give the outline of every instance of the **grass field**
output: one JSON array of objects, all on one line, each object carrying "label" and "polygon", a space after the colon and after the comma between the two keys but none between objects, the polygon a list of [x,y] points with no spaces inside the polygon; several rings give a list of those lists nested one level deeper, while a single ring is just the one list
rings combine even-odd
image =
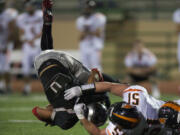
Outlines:
[{"label": "grass field", "polygon": [[[88,135],[88,134],[82,127],[79,123],[73,128],[67,131],[61,130],[60,128],[56,127],[45,127],[43,123],[39,121],[32,115],[31,110],[34,106],[39,106],[43,107],[47,105],[48,103],[44,95],[39,93],[40,94],[32,94],[29,96],[25,97],[19,94],[8,95],[4,95],[0,96],[0,135]],[[169,100],[176,99],[179,97],[170,95],[167,95],[162,97],[163,100]],[[112,102],[116,102],[122,100],[118,97],[110,95]]]}]

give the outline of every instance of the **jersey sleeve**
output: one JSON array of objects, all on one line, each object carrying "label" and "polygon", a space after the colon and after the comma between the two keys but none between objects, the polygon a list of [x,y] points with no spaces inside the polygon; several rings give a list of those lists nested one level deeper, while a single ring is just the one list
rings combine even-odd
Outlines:
[{"label": "jersey sleeve", "polygon": [[173,15],[173,21],[176,23],[180,23],[180,9],[179,9],[175,11]]},{"label": "jersey sleeve", "polygon": [[133,65],[131,53],[128,53],[128,54],[125,58],[124,62],[126,67],[132,67]]},{"label": "jersey sleeve", "polygon": [[5,13],[6,15],[6,17],[7,15],[9,20],[8,21],[10,22],[16,19],[18,15],[18,14],[17,10],[11,8],[7,8],[9,9],[6,9]]},{"label": "jersey sleeve", "polygon": [[76,21],[76,27],[79,31],[83,31],[84,27],[83,29],[83,21],[82,17],[79,17]]},{"label": "jersey sleeve", "polygon": [[18,16],[17,19],[17,23],[16,21],[17,26],[21,29],[23,29],[25,24],[24,23],[24,14],[22,14]]},{"label": "jersey sleeve", "polygon": [[148,51],[147,50],[147,55],[149,55],[149,59],[148,64],[150,66],[154,66],[157,62],[157,58],[156,57],[152,52]]},{"label": "jersey sleeve", "polygon": [[96,25],[97,28],[105,29],[107,18],[106,20],[106,16],[100,13],[98,13],[96,14],[97,22],[96,20],[97,25],[96,23],[97,27]]}]

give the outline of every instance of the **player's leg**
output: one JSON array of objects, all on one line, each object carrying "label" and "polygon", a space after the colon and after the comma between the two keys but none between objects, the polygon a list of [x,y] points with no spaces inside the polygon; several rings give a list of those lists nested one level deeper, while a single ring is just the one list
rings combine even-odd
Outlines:
[{"label": "player's leg", "polygon": [[30,78],[31,62],[31,52],[33,51],[31,47],[29,46],[31,45],[25,44],[23,46],[23,54],[22,65],[22,69],[24,77],[24,86],[23,93],[24,95],[28,95],[30,92],[31,91]]},{"label": "player's leg", "polygon": [[43,20],[44,22],[42,32],[41,45],[41,49],[44,50],[53,49],[53,45],[52,32],[52,23],[53,19],[52,10],[52,0],[43,0],[42,6],[43,10]]},{"label": "player's leg", "polygon": [[178,62],[179,66],[178,64],[179,73],[180,71],[180,38],[178,41],[178,45],[177,54]]},{"label": "player's leg", "polygon": [[32,114],[33,112],[34,116],[36,116],[36,118],[44,122],[46,122],[50,124],[51,123],[52,123],[51,117],[53,110],[51,110],[47,108],[43,109],[45,108],[35,107],[32,109]]},{"label": "player's leg", "polygon": [[4,59],[3,55],[0,51],[0,70],[1,68],[0,73],[0,93],[4,93],[5,92],[4,87],[5,89],[5,84],[3,79],[4,71],[3,72]]},{"label": "player's leg", "polygon": [[101,51],[99,50],[94,50],[92,54],[91,52],[90,60],[91,66],[92,68],[96,68],[101,71],[102,71],[101,62]]},{"label": "player's leg", "polygon": [[12,92],[11,87],[11,80],[10,67],[9,53],[8,51],[6,55],[5,53],[5,58],[6,60],[4,66],[5,71],[4,75],[5,87],[7,92],[10,93]]}]

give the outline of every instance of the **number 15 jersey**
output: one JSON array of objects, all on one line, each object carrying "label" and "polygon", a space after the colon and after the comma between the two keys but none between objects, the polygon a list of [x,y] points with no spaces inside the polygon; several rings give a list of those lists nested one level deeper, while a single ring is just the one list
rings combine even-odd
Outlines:
[{"label": "number 15 jersey", "polygon": [[142,113],[146,120],[147,119],[154,120],[158,119],[158,109],[166,102],[156,99],[150,95],[149,95],[147,91],[144,87],[138,85],[134,85],[129,87],[123,91],[123,101],[124,101],[130,104],[131,105],[136,106],[139,112],[140,111]]}]

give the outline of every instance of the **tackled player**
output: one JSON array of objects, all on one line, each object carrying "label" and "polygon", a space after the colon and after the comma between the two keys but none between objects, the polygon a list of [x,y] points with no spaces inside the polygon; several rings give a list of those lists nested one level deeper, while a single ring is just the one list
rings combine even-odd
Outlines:
[{"label": "tackled player", "polygon": [[[103,78],[107,81],[117,82],[115,80],[105,74],[101,75],[97,70],[90,71],[80,62],[71,56],[64,52],[58,51],[53,50],[52,28],[53,17],[52,12],[52,4],[53,6],[52,0],[43,0],[42,6],[43,10],[43,18],[44,22],[43,26],[41,42],[41,47],[42,51],[40,55],[36,57],[35,62],[35,68],[38,74],[38,76],[41,81],[44,88],[44,91],[48,100],[51,105],[50,105],[45,109],[39,107],[35,107],[32,111],[35,116],[39,119],[52,125],[57,125],[63,129],[69,129],[75,125],[78,120],[74,111],[73,110],[74,105],[77,100],[78,99],[78,102],[82,102],[89,106],[89,107],[94,109],[98,108],[103,111],[97,111],[103,113],[106,111],[101,103],[104,103],[107,109],[110,105],[110,101],[106,93],[98,93],[90,95],[80,97],[80,98],[74,98],[68,101],[64,99],[64,90],[72,87],[78,85],[86,84],[88,81],[92,83],[96,80],[102,82]],[[102,123],[102,119],[93,123],[103,125],[106,120],[106,116]]]}]

